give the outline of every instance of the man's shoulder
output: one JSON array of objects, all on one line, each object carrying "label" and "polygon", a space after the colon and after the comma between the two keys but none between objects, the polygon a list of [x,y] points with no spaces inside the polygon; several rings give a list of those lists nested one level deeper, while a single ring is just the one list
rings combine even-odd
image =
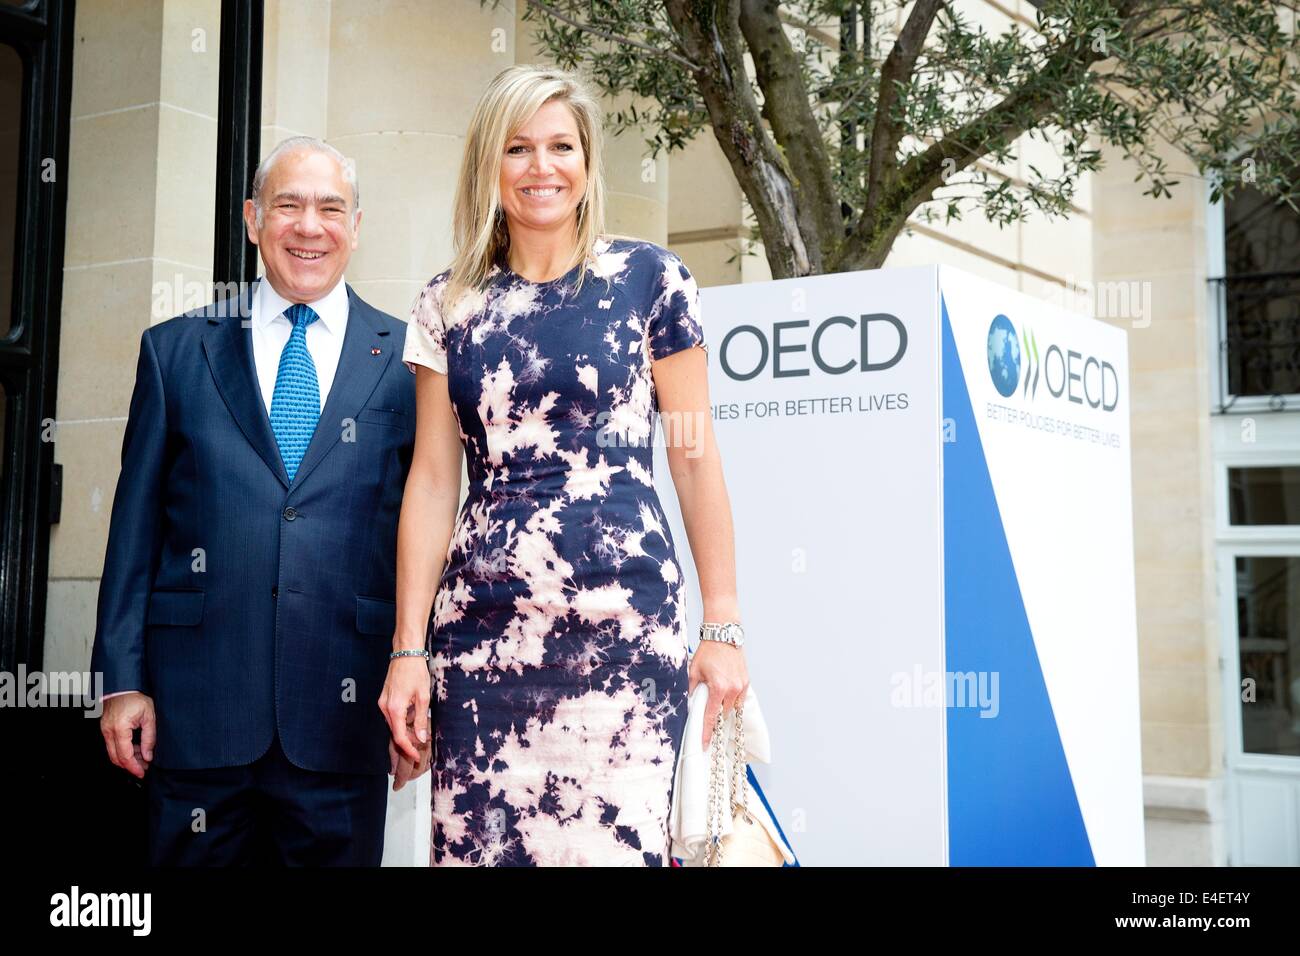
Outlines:
[{"label": "man's shoulder", "polygon": [[201,335],[216,322],[235,321],[249,317],[240,315],[238,301],[219,300],[204,306],[169,318],[151,325],[147,333],[155,344]]},{"label": "man's shoulder", "polygon": [[142,348],[151,348],[165,366],[177,361],[186,362],[193,356],[202,356],[204,340],[210,331],[223,324],[246,322],[251,318],[247,311],[247,300],[237,295],[218,299],[207,304],[150,325],[142,334]]}]

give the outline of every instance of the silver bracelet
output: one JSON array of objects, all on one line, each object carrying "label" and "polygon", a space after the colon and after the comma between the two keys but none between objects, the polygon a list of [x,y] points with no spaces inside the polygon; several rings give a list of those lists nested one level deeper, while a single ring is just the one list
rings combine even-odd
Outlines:
[{"label": "silver bracelet", "polygon": [[404,650],[391,652],[390,656],[390,660],[396,659],[402,657],[420,657],[429,658],[431,653],[426,649],[418,650]]},{"label": "silver bracelet", "polygon": [[713,640],[730,644],[738,648],[742,648],[744,644],[744,634],[742,626],[738,622],[718,623],[707,622],[700,625],[700,640]]}]

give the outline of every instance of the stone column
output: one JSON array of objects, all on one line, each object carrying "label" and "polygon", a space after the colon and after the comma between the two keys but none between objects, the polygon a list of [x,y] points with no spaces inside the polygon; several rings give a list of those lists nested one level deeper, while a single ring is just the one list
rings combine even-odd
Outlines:
[{"label": "stone column", "polygon": [[77,6],[67,214],[55,456],[65,469],[61,521],[51,532],[45,663],[48,670],[83,670],[89,665],[97,597],[141,332],[150,325],[206,301],[213,257],[220,5],[204,0],[82,0]]},{"label": "stone column", "polygon": [[1093,252],[1097,281],[1142,283],[1150,324],[1128,328],[1132,406],[1133,504],[1147,853],[1149,865],[1223,865],[1226,860],[1223,801],[1223,721],[1218,658],[1221,643],[1215,592],[1214,523],[1209,378],[1206,224],[1206,188],[1186,159],[1166,147],[1164,154],[1172,171],[1189,173],[1169,199],[1141,195],[1145,184],[1133,181],[1134,170],[1115,149],[1106,151],[1106,166],[1094,179],[1095,232]]}]

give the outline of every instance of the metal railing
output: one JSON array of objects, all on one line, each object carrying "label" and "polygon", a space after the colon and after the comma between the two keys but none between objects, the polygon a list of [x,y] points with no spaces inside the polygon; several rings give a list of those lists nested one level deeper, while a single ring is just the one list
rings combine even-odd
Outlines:
[{"label": "metal railing", "polygon": [[1209,279],[1214,289],[1218,315],[1218,411],[1228,411],[1239,399],[1249,396],[1267,398],[1269,409],[1278,410],[1300,407],[1300,271],[1240,274]]}]

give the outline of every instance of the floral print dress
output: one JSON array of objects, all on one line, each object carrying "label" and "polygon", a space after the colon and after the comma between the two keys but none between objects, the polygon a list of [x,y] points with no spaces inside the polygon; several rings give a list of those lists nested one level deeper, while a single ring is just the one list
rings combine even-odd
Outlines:
[{"label": "floral print dress", "polygon": [[467,459],[468,495],[458,514],[434,602],[430,632],[433,676],[432,865],[668,865],[668,820],[675,766],[686,719],[687,656],[684,579],[666,518],[652,482],[653,439],[658,408],[650,362],[703,342],[696,283],[677,255],[648,241],[601,237],[580,289],[574,290],[581,266],[552,282],[528,282],[499,259],[482,290],[461,296],[449,314],[441,307],[448,271],[430,280],[413,307],[402,359],[444,373]]}]

